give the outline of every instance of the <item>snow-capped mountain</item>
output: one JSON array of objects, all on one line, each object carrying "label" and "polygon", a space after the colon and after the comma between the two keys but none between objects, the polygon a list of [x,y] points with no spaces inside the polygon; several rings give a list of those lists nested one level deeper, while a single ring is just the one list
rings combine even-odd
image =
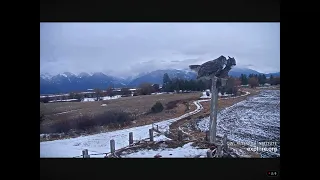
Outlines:
[{"label": "snow-capped mountain", "polygon": [[98,72],[91,75],[88,73],[83,72],[77,75],[67,72],[59,74],[58,74],[54,76],[50,76],[47,74],[40,74],[40,94],[41,94],[64,93],[74,91],[84,91],[88,89],[98,88],[101,89],[106,89],[110,86],[119,87],[123,87],[126,85],[122,83],[123,80],[115,77],[103,74]]},{"label": "snow-capped mountain", "polygon": [[168,74],[170,78],[175,78],[186,79],[190,80],[191,79],[195,79],[197,75],[196,74],[196,73],[189,71],[173,69],[167,69],[163,70],[158,70],[147,73],[143,75],[139,76],[131,81],[128,85],[131,86],[138,86],[139,84],[147,82],[152,83],[162,84],[163,80],[163,76],[166,72]]},{"label": "snow-capped mountain", "polygon": [[[154,84],[162,84],[163,78],[163,74],[167,73],[171,79],[172,78],[189,79],[188,80],[196,78],[196,73],[188,69],[166,69],[162,70],[158,70],[150,72],[144,72],[137,75],[126,78],[120,78],[104,74],[100,72],[90,73],[82,72],[77,75],[67,72],[63,73],[53,76],[46,73],[40,74],[40,94],[64,93],[74,91],[84,91],[88,89],[92,89],[97,88],[102,89],[106,89],[110,86],[118,88],[125,87],[136,87],[143,83],[147,82]],[[246,68],[240,68],[234,67],[229,73],[230,76],[238,77],[242,74],[261,74],[254,70]],[[272,73],[266,74],[266,76],[270,76],[271,74],[274,76],[279,76],[280,72]]]}]

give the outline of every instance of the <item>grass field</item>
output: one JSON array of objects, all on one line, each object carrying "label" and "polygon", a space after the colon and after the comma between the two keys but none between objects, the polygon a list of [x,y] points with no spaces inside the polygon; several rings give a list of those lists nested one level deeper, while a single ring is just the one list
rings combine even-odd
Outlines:
[{"label": "grass field", "polygon": [[[82,115],[95,116],[103,113],[107,111],[117,110],[117,111],[121,110],[135,115],[137,118],[133,123],[128,125],[124,127],[105,127],[104,130],[108,131],[149,124],[163,120],[165,118],[173,118],[183,114],[186,112],[194,110],[196,107],[192,103],[194,100],[199,99],[201,93],[187,93],[183,94],[169,94],[149,95],[141,96],[127,97],[111,100],[88,102],[74,102],[44,103],[40,103],[40,109],[43,113],[45,115],[45,119],[40,128],[44,127],[48,127],[60,121],[71,121]],[[162,112],[153,114],[146,114],[150,109],[158,100],[165,106],[165,110]],[[167,104],[173,101],[178,101],[175,107],[167,109]],[[191,104],[189,111],[183,102],[188,102]],[[102,106],[100,105],[105,104]]]}]

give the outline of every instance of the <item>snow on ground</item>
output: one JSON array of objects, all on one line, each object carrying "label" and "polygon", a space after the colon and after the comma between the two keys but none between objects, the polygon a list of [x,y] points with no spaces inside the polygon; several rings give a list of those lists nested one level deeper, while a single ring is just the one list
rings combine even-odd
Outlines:
[{"label": "snow on ground", "polygon": [[[149,129],[152,129],[152,124],[138,127],[115,131],[86,136],[68,139],[59,140],[43,142],[40,142],[40,157],[73,157],[81,155],[82,149],[88,149],[89,154],[100,153],[105,153],[110,152],[110,140],[113,139],[115,140],[115,145],[116,149],[119,149],[128,146],[129,132],[133,132],[134,140],[140,140],[148,138],[149,134]],[[207,101],[209,100],[200,100],[193,103],[198,107],[195,111],[187,113],[179,117],[163,121],[155,124],[158,125],[159,130],[163,132],[169,130],[169,125],[176,121],[191,115],[199,112],[203,108],[198,102]],[[162,140],[160,139],[165,137],[162,136],[154,137],[158,140]],[[105,155],[99,155],[95,157],[102,157]]]},{"label": "snow on ground", "polygon": [[63,100],[57,100],[47,101],[50,102],[67,102],[72,101],[76,101],[79,99],[67,99]]},{"label": "snow on ground", "polygon": [[[280,101],[280,90],[263,90],[260,94],[249,98],[223,110],[217,114],[218,121],[217,128],[217,136],[223,136],[223,134],[227,134],[229,139],[237,142],[241,142],[250,145],[254,144],[258,141],[279,142],[280,136],[280,106],[276,106]],[[209,117],[203,119],[198,123],[198,127],[203,131],[208,130],[209,122]],[[271,156],[271,153],[267,153],[263,155],[266,157]],[[280,146],[278,143],[278,153],[279,155]]]},{"label": "snow on ground", "polygon": [[[167,141],[167,140],[172,140],[170,138],[168,138],[165,135],[159,134],[157,133],[158,135],[157,135],[154,137],[154,141]],[[155,132],[156,133],[156,132]]]},{"label": "snow on ground", "polygon": [[[230,97],[234,94],[226,94],[226,92],[223,96],[219,91],[218,96],[223,98],[220,99],[236,98],[240,96]],[[206,92],[203,92],[202,96],[200,98],[204,99],[205,98],[211,98],[211,92],[209,92],[209,96],[206,95]],[[242,95],[239,97],[244,96],[251,94],[248,92],[244,92],[246,93]]]},{"label": "snow on ground", "polygon": [[[108,100],[121,98],[121,95],[117,95],[112,97],[109,96],[101,97],[102,100]],[[94,101],[97,99],[95,98],[85,98],[81,101],[84,102]]]},{"label": "snow on ground", "polygon": [[173,158],[171,157],[178,158],[193,157],[198,155],[205,156],[206,156],[207,149],[198,149],[195,147],[191,146],[192,142],[186,144],[182,147],[174,148],[161,148],[157,150],[144,150],[122,156],[122,157],[133,158],[137,158],[135,157],[142,158],[154,158],[154,156],[158,154],[165,158]]},{"label": "snow on ground", "polygon": [[159,92],[155,93],[150,93],[153,95],[157,95],[164,94],[162,92]]}]

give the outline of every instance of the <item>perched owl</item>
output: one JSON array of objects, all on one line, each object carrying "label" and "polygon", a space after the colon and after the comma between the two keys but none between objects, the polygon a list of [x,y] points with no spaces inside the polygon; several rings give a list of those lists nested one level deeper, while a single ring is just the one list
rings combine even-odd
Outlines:
[{"label": "perched owl", "polygon": [[225,66],[226,68],[227,61],[226,57],[222,56],[220,56],[220,57],[214,60],[209,61],[204,63],[201,65],[190,65],[189,68],[194,71],[198,73],[197,79],[201,79],[204,78],[209,79],[214,76],[220,73],[220,71],[222,71]]},{"label": "perched owl", "polygon": [[216,74],[216,77],[220,78],[224,78],[228,77],[228,75],[229,71],[233,68],[232,67],[236,65],[236,61],[235,61],[234,57],[232,58],[228,56],[227,62],[226,65],[223,70],[222,70]]}]

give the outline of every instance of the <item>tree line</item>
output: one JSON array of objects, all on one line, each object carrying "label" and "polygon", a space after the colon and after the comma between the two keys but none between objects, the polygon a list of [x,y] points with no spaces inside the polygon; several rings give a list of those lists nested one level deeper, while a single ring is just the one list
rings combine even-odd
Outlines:
[{"label": "tree line", "polygon": [[276,85],[280,84],[280,77],[274,77],[272,74],[268,80],[264,74],[249,74],[249,76],[248,76],[245,74],[241,74],[239,78],[241,82],[241,85],[249,85],[251,87],[256,87],[260,85],[264,85],[265,83],[269,83],[271,85]]},{"label": "tree line", "polygon": [[[179,92],[180,90],[185,91],[203,91],[207,89],[211,89],[211,80],[190,80],[175,78],[171,79],[166,72],[163,76],[162,88],[160,91],[160,85],[158,84],[144,83],[140,84],[136,91],[132,94],[133,96],[144,95],[149,95],[156,92]],[[228,78],[226,86],[218,88],[221,94],[227,93],[228,94],[236,94],[240,85],[248,85],[252,88],[268,83],[271,85],[275,85],[280,84],[280,77],[274,77],[272,74],[269,79],[263,74],[249,74],[249,77],[245,74],[241,74],[239,78],[231,77]],[[101,97],[108,96],[112,97],[116,95],[127,96],[131,96],[130,88],[125,87],[120,90],[122,91],[115,92],[111,86],[104,91],[101,89],[96,88],[92,94],[84,94],[75,92],[71,92],[68,96],[61,96],[54,99],[75,99],[80,100],[84,98],[94,98],[98,101]],[[39,100],[42,102],[48,102],[50,98],[46,97]]]}]

